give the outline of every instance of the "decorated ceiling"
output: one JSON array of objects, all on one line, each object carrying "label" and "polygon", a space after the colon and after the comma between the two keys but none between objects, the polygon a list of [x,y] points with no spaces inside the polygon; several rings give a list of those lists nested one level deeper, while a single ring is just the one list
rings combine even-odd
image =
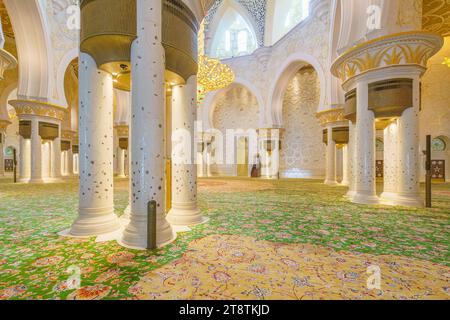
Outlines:
[{"label": "decorated ceiling", "polygon": [[423,0],[423,29],[429,31],[437,33],[445,37],[450,35],[450,0]]}]

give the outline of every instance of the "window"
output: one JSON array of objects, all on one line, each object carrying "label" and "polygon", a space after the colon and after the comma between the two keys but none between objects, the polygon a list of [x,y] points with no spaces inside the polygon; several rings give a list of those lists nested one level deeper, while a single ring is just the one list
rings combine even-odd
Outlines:
[{"label": "window", "polygon": [[238,53],[244,52],[244,53],[248,51],[248,31],[244,30],[240,31],[239,30],[237,43],[238,49]]},{"label": "window", "polygon": [[275,5],[273,23],[273,42],[275,42],[282,38],[288,32],[302,21],[308,17],[309,13],[309,0],[276,0]]},{"label": "window", "polygon": [[446,144],[444,140],[440,138],[434,138],[432,142],[432,150],[435,151],[445,151],[446,149]]},{"label": "window", "polygon": [[257,43],[255,34],[250,26],[238,12],[232,8],[228,8],[221,20],[220,24],[215,33],[210,55],[212,57],[222,59],[240,56],[250,54],[257,49]]}]

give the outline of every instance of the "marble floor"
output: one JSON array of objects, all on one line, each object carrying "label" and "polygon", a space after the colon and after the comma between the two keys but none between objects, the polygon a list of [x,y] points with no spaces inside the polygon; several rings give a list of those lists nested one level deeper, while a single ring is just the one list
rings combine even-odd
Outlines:
[{"label": "marble floor", "polygon": [[[96,238],[78,239],[57,236],[59,232],[68,228],[77,214],[77,180],[68,180],[63,183],[43,185],[12,184],[9,179],[0,179],[0,299],[435,299],[450,299],[450,184],[434,184],[434,209],[425,209],[379,206],[362,206],[349,203],[344,197],[345,187],[326,187],[319,181],[297,180],[272,181],[243,179],[199,179],[199,205],[209,221],[186,232],[180,232],[176,241],[165,247],[151,252],[126,249],[113,242],[96,242]],[[117,180],[115,184],[115,205],[120,216],[128,203],[127,180]],[[380,275],[379,288],[367,288],[373,270],[378,270]]]}]

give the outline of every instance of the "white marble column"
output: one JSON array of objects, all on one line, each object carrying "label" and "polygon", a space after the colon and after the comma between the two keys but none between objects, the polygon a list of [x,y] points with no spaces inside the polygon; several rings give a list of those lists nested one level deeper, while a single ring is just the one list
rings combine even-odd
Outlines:
[{"label": "white marble column", "polygon": [[125,150],[119,147],[118,150],[117,158],[118,172],[118,177],[121,178],[125,178]]},{"label": "white marble column", "polygon": [[352,199],[353,203],[368,204],[375,204],[379,202],[376,192],[375,161],[376,152],[375,139],[375,130],[374,113],[368,109],[368,83],[361,81],[357,83],[357,118],[355,131],[356,135],[355,146],[355,177],[356,181],[355,190],[355,194]]},{"label": "white marble column", "polygon": [[29,155],[30,144],[30,140],[26,139],[21,136],[19,136],[20,142],[19,157],[18,161],[19,163],[19,181],[22,182],[26,182],[29,180],[30,176],[30,157],[26,157]]},{"label": "white marble column", "polygon": [[164,146],[165,124],[164,120],[165,100],[164,80],[165,62],[164,50],[162,44],[162,2],[151,0],[137,0],[137,37],[131,48],[132,81],[133,85],[132,92],[131,122],[130,129],[130,165],[131,205],[130,222],[123,234],[122,243],[127,246],[135,248],[147,248],[147,209],[149,201],[156,201],[157,206],[156,239],[159,246],[172,241],[176,236],[165,217],[165,154]]},{"label": "white marble column", "polygon": [[93,236],[111,232],[120,228],[119,220],[114,213],[113,170],[113,83],[112,76],[104,71],[98,69],[95,61],[90,55],[80,52],[79,75],[79,92],[80,98],[79,113],[80,117],[79,126],[79,150],[80,154],[79,161],[80,176],[79,199],[79,216],[72,226],[70,234],[76,236]]},{"label": "white marble column", "polygon": [[325,184],[330,185],[337,185],[336,172],[336,145],[334,140],[333,139],[333,126],[329,125],[327,127],[327,135],[326,158],[326,177]]},{"label": "white marble column", "polygon": [[356,177],[355,165],[356,161],[355,156],[356,158],[355,150],[356,134],[355,129],[356,125],[350,121],[349,124],[349,142],[347,146],[348,148],[348,163],[347,161],[348,183],[349,189],[346,195],[349,199],[352,199],[356,192],[356,180],[355,175]]},{"label": "white marble column", "polygon": [[349,163],[348,165],[349,157],[349,149],[348,144],[347,144],[343,146],[342,151],[342,178],[341,185],[346,186],[350,185],[349,184]]},{"label": "white marble column", "polygon": [[398,139],[398,121],[395,121],[390,124],[384,130],[384,171],[383,184],[384,182],[383,192],[381,195],[381,199],[383,203],[392,204],[392,201],[396,199],[398,195],[398,174],[399,176],[398,163],[399,150]]},{"label": "white marble column", "polygon": [[74,154],[74,160],[73,164],[74,162],[73,168],[74,166],[74,174],[77,175],[79,174],[79,156],[78,154]]},{"label": "white marble column", "polygon": [[31,174],[30,183],[43,183],[42,172],[42,140],[39,134],[39,120],[34,117],[31,121]]},{"label": "white marble column", "polygon": [[[258,150],[261,157],[261,177],[265,179],[278,179],[280,174],[280,129],[260,129],[259,133],[258,142]],[[267,150],[265,146],[266,142],[270,144],[270,151]]]},{"label": "white marble column", "polygon": [[197,166],[194,160],[197,155],[194,152],[194,134],[195,136],[194,124],[196,117],[196,93],[197,83],[196,76],[191,76],[185,85],[174,86],[172,90],[172,207],[166,219],[173,225],[190,226],[198,224],[203,221],[202,215],[197,205]]},{"label": "white marble column", "polygon": [[4,163],[4,142],[5,136],[3,132],[0,132],[0,176],[3,176],[5,172]]},{"label": "white marble column", "polygon": [[419,174],[420,176],[420,161],[419,138],[420,133],[419,128],[419,114],[420,94],[419,79],[418,77],[413,80],[413,107],[406,109],[398,121],[399,162],[398,193],[396,204],[401,205],[417,207],[424,207],[424,202],[420,195]]},{"label": "white marble column", "polygon": [[61,129],[59,124],[59,136],[52,141],[51,146],[51,175],[52,179],[56,179],[57,180],[61,179],[62,174],[61,169]]},{"label": "white marble column", "polygon": [[74,157],[72,149],[72,144],[67,152],[67,158],[68,156],[67,163],[67,175],[70,177],[74,175]]}]

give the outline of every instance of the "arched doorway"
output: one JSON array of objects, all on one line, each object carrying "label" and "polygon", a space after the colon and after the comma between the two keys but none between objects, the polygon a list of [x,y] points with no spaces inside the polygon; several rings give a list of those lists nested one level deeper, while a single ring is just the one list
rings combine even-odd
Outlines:
[{"label": "arched doorway", "polygon": [[316,117],[316,113],[319,105],[320,95],[320,82],[316,71],[311,65],[306,64],[298,69],[289,82],[284,93],[282,105],[282,128],[280,158],[280,177],[289,178],[319,178],[324,175],[325,161],[325,148],[322,142],[322,129]]},{"label": "arched doorway", "polygon": [[[224,140],[222,144],[223,163],[214,164],[210,166],[210,171],[212,175],[219,176],[233,176],[248,177],[250,174],[250,164],[252,161],[252,150],[255,135],[259,125],[260,115],[260,107],[256,95],[245,86],[241,84],[234,84],[221,93],[215,100],[212,106],[211,119],[211,123],[213,128],[221,132]],[[212,153],[221,151],[212,149]]]}]

